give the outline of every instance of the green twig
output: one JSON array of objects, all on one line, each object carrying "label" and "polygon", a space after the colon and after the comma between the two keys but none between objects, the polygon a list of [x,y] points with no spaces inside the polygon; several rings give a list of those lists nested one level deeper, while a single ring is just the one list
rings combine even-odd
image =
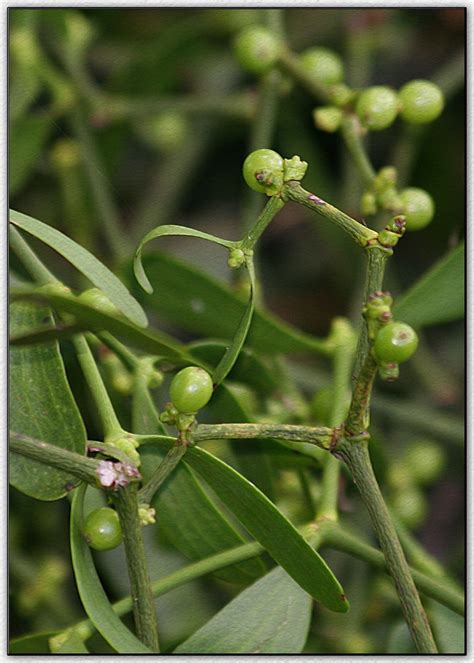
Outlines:
[{"label": "green twig", "polygon": [[159,645],[156,615],[153,593],[146,562],[145,550],[138,510],[137,484],[131,484],[127,488],[121,489],[114,495],[114,499],[121,524],[131,590],[131,594],[134,617],[138,637],[154,652],[159,653]]},{"label": "green twig", "polygon": [[266,205],[252,227],[250,229],[244,239],[240,243],[240,248],[244,251],[248,251],[253,250],[255,245],[267,227],[274,217],[283,207],[285,203],[279,196],[271,196]]},{"label": "green twig", "polygon": [[9,449],[13,452],[51,466],[69,473],[90,484],[96,486],[98,477],[97,472],[99,462],[63,448],[36,439],[29,436],[11,431],[10,436]]},{"label": "green twig", "polygon": [[[348,321],[343,318],[336,318],[333,323],[333,327],[329,338],[336,344],[332,360],[333,364],[333,379],[332,388],[334,396],[328,423],[332,426],[337,426],[343,421],[346,414],[346,393],[349,388],[355,344],[354,333]],[[322,493],[317,514],[317,519],[328,520],[338,520],[338,507],[340,464],[334,457],[328,455],[324,466],[321,485]]]},{"label": "green twig", "polygon": [[345,462],[349,468],[352,476],[370,516],[372,524],[383,552],[388,570],[394,581],[404,617],[417,648],[420,653],[438,653],[425,612],[417,591],[407,562],[373,471],[368,451],[367,440],[351,441],[341,439],[334,450],[334,454]]},{"label": "green twig", "polygon": [[93,396],[102,424],[104,434],[104,438],[113,438],[121,436],[124,432],[118,419],[91,350],[86,340],[83,335],[78,335],[73,338],[73,342],[77,355],[80,364],[89,388]]},{"label": "green twig", "polygon": [[[365,561],[373,567],[388,571],[385,558],[382,552],[364,542],[357,536],[349,532],[347,527],[333,523],[327,523],[324,528],[323,543],[330,548],[341,551]],[[415,569],[411,568],[411,573],[418,589],[426,595],[460,615],[464,615],[464,598],[462,592],[445,579],[432,576]]]},{"label": "green twig", "polygon": [[366,247],[368,242],[377,238],[378,233],[362,224],[335,207],[331,205],[314,194],[304,189],[299,182],[292,181],[283,186],[282,194],[283,200],[289,200],[305,206],[321,215],[341,228],[354,239],[357,244]]},{"label": "green twig", "polygon": [[141,489],[138,496],[140,502],[150,504],[155,494],[167,478],[179,463],[181,459],[184,455],[187,449],[187,445],[183,444],[175,444],[168,452],[157,468],[155,472]]},{"label": "green twig", "polygon": [[341,132],[347,148],[361,176],[366,187],[371,187],[376,174],[374,169],[369,159],[364,145],[362,139],[362,128],[359,120],[357,116],[353,114],[346,114],[342,121]]},{"label": "green twig", "polygon": [[197,442],[205,440],[228,439],[241,439],[245,440],[256,439],[271,439],[281,441],[290,441],[310,444],[326,450],[330,449],[333,438],[334,432],[331,428],[302,426],[289,424],[285,425],[276,424],[232,423],[230,424],[199,424],[192,433],[193,442]]}]

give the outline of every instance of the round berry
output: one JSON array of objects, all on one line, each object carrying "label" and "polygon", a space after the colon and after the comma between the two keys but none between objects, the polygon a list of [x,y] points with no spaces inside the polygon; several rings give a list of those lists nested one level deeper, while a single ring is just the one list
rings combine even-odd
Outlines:
[{"label": "round berry", "polygon": [[300,61],[303,67],[312,77],[316,81],[321,84],[329,86],[339,83],[343,80],[344,74],[344,70],[342,61],[338,55],[329,49],[317,47],[309,49],[304,52],[300,55]]},{"label": "round berry", "polygon": [[263,27],[255,26],[250,26],[239,33],[234,43],[235,54],[242,68],[249,72],[256,74],[262,74],[269,70],[275,63],[279,57],[282,47],[281,43],[270,30]]},{"label": "round berry", "polygon": [[426,80],[413,80],[403,86],[399,92],[399,99],[401,104],[400,115],[407,122],[413,124],[423,124],[433,122],[441,113],[444,106],[444,97],[440,88],[435,84]]},{"label": "round berry", "polygon": [[341,124],[343,117],[343,112],[341,109],[334,106],[317,107],[313,111],[313,117],[316,127],[327,132],[332,133],[338,130]]},{"label": "round berry", "polygon": [[428,509],[426,498],[420,490],[414,487],[406,489],[395,496],[392,501],[392,507],[396,515],[402,522],[406,526],[411,529],[415,529],[423,522],[426,517]]},{"label": "round berry", "polygon": [[173,404],[180,413],[187,414],[191,414],[196,412],[207,404],[211,397],[213,392],[213,385],[211,376],[203,369],[198,367],[191,366],[183,369],[175,375],[170,386],[170,397]]},{"label": "round berry", "polygon": [[356,106],[356,111],[364,126],[371,130],[377,131],[385,129],[392,124],[396,117],[398,112],[398,98],[395,92],[388,87],[382,86],[375,86],[366,89],[359,96]]},{"label": "round berry", "polygon": [[89,546],[94,549],[100,551],[110,550],[117,547],[122,542],[122,530],[117,512],[113,509],[107,507],[103,507],[95,510],[88,514],[83,527],[83,534]]},{"label": "round berry", "polygon": [[243,166],[243,176],[248,186],[255,191],[269,195],[273,195],[279,191],[283,183],[283,174],[284,160],[278,153],[272,150],[263,148],[256,150],[249,154],[245,160]]},{"label": "round berry", "polygon": [[418,338],[416,332],[407,324],[400,322],[390,322],[381,328],[376,335],[374,343],[374,352],[377,359],[381,362],[398,363],[402,363],[408,360],[416,350],[418,343]]},{"label": "round berry", "polygon": [[139,130],[145,140],[158,149],[166,153],[170,153],[182,147],[183,146],[189,132],[189,128],[188,123],[185,117],[175,112],[166,112],[156,116],[147,123],[139,125]]},{"label": "round berry", "polygon": [[418,188],[406,188],[401,192],[400,197],[403,207],[403,213],[405,216],[406,226],[406,230],[410,231],[414,231],[422,229],[428,225],[433,219],[435,211],[435,207],[433,199],[425,190]]},{"label": "round berry", "polygon": [[405,453],[404,461],[410,470],[411,475],[414,480],[421,485],[428,485],[436,481],[444,469],[446,458],[443,449],[430,440],[420,440],[409,445]]}]

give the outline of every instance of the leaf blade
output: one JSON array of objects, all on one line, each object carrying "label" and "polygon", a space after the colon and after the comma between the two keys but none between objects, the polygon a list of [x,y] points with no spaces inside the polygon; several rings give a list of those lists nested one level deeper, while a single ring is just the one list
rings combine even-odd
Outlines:
[{"label": "leaf blade", "polygon": [[141,306],[124,285],[115,275],[87,250],[56,229],[32,217],[14,210],[10,210],[9,217],[10,222],[45,243],[59,253],[92,282],[96,286],[101,289],[104,293],[130,321],[141,327],[146,327],[148,322],[145,312]]},{"label": "leaf blade", "polygon": [[464,313],[464,243],[461,243],[458,247],[442,258],[431,268],[398,300],[393,309],[394,313],[398,318],[416,327],[420,327],[449,322],[463,317]]},{"label": "leaf blade", "polygon": [[312,602],[310,597],[281,567],[277,567],[244,591],[231,601],[207,623],[174,650],[174,654],[272,654],[294,654],[302,651],[307,638],[310,623]]},{"label": "leaf blade", "polygon": [[244,526],[266,549],[270,554],[302,588],[328,608],[337,612],[345,612],[348,608],[348,602],[339,583],[327,565],[294,527],[278,510],[267,497],[252,484],[226,464],[202,449],[195,447],[189,449],[184,460],[203,477],[229,509],[233,512]]},{"label": "leaf blade", "polygon": [[152,230],[141,240],[134,257],[133,267],[136,279],[144,290],[149,294],[153,293],[153,288],[145,272],[142,261],[142,252],[145,245],[151,241],[160,237],[169,236],[186,236],[198,238],[212,242],[230,249],[236,246],[236,242],[220,238],[211,234],[188,227],[177,225],[163,225],[157,227]]},{"label": "leaf blade", "polygon": [[[49,443],[85,455],[86,445],[86,431],[68,383],[58,343],[54,341],[44,345],[22,348],[10,348],[10,428],[16,432],[43,440]],[[74,476],[12,452],[10,458],[10,481],[13,486],[22,492],[37,499],[49,501],[59,499],[69,492],[65,487],[71,481],[73,485],[78,482]],[[10,328],[14,333],[40,325],[44,320],[53,321],[48,309],[32,307],[31,305],[17,303],[11,306]]]}]

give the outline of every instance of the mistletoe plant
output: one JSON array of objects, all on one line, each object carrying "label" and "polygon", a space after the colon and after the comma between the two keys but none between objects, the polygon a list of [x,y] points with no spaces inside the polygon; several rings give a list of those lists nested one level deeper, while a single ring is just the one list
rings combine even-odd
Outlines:
[{"label": "mistletoe plant", "polygon": [[[134,273],[145,293],[161,295],[160,269],[143,254],[149,241],[177,235],[205,240],[224,248],[240,294],[231,297],[239,318],[229,341],[185,344],[150,326],[141,302],[147,297],[137,291],[134,297],[117,276],[87,250],[55,228],[18,211],[10,212],[10,244],[32,281],[12,279],[10,480],[14,487],[37,500],[71,499],[70,542],[75,581],[87,619],[49,635],[49,650],[56,653],[87,652],[87,642],[97,630],[115,652],[139,654],[160,652],[160,616],[154,598],[209,573],[246,588],[213,618],[173,650],[177,653],[301,652],[306,640],[313,600],[328,610],[346,614],[351,600],[319,551],[323,546],[343,551],[391,574],[405,621],[419,653],[436,653],[438,649],[419,592],[462,615],[462,592],[392,515],[379,488],[369,455],[372,389],[376,380],[397,380],[401,366],[417,351],[418,335],[411,325],[411,299],[417,301],[450,270],[449,260],[398,303],[384,287],[384,270],[407,233],[425,228],[435,215],[432,197],[420,188],[398,188],[396,169],[389,164],[375,172],[368,157],[362,137],[389,127],[397,119],[420,125],[436,120],[443,108],[443,96],[437,85],[420,79],[406,83],[399,92],[385,85],[353,90],[344,81],[344,64],[334,52],[318,46],[298,55],[289,49],[271,11],[269,24],[246,27],[235,39],[235,54],[242,67],[261,78],[263,94],[251,150],[243,164],[243,178],[253,195],[241,240],[228,240],[187,226],[161,224],[145,233],[135,250]],[[265,359],[265,333],[289,334],[261,312],[256,258],[259,239],[285,206],[305,206],[325,223],[336,224],[366,255],[367,269],[358,330],[345,317],[334,318],[328,338],[320,339],[292,332],[295,344],[330,361],[333,372],[323,425],[314,426],[300,393],[278,358]],[[318,130],[340,132],[364,182],[360,221],[302,186],[308,165],[300,156],[282,157],[271,146],[272,111],[284,75],[303,87],[320,103],[312,114]],[[322,470],[317,502],[309,518],[296,524],[280,509],[272,492],[241,465],[238,472],[226,459],[227,439],[238,458],[250,446],[256,451],[251,462],[264,467],[270,453]],[[369,515],[380,549],[369,546],[339,520],[339,475],[344,464],[358,490]],[[192,562],[167,576],[151,582],[143,532],[164,523],[173,542]],[[100,439],[90,439],[67,381],[59,343],[68,343],[80,367],[102,431]],[[125,552],[131,595],[112,604],[102,586],[91,550],[101,553],[122,546]],[[46,267],[24,237],[29,236],[50,246],[92,282],[92,287],[76,293]],[[270,389],[274,382],[285,396],[283,412],[258,415],[237,382]],[[106,371],[112,372],[114,390],[132,395],[129,413],[116,408]],[[159,409],[153,394],[157,388],[167,391],[166,403]],[[253,331],[261,333],[260,353],[248,342]],[[132,610],[135,628],[130,628],[119,618]],[[420,449],[416,465],[423,466],[431,451]],[[375,217],[370,228],[362,218]]]}]

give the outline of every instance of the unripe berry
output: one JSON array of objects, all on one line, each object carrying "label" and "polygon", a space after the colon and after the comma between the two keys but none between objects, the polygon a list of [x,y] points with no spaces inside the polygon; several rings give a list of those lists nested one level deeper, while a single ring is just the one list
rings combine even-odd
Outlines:
[{"label": "unripe berry", "polygon": [[382,130],[391,125],[397,116],[398,108],[398,99],[396,93],[388,87],[382,86],[375,86],[366,89],[359,96],[356,106],[356,111],[364,126],[371,130],[377,131]]},{"label": "unripe berry", "polygon": [[279,192],[283,184],[284,170],[284,160],[278,153],[272,150],[263,148],[254,151],[249,154],[245,160],[243,166],[243,176],[249,187],[258,192],[272,195]]},{"label": "unripe berry", "polygon": [[433,122],[441,113],[444,106],[444,98],[441,89],[435,84],[430,81],[424,80],[413,80],[403,86],[399,92],[399,98],[401,105],[400,116],[407,122],[413,124],[423,124]]},{"label": "unripe berry", "polygon": [[369,216],[375,214],[377,211],[376,196],[370,191],[365,191],[361,198],[360,205],[361,212],[363,216]]},{"label": "unripe berry", "polygon": [[327,132],[332,133],[338,130],[341,124],[343,114],[342,110],[334,106],[326,106],[313,109],[313,117],[316,127]]},{"label": "unripe berry", "polygon": [[411,231],[420,230],[427,226],[432,221],[435,211],[435,207],[434,202],[430,195],[422,189],[418,188],[407,188],[402,191],[400,195],[400,199],[403,205],[403,210],[406,220],[406,230]]},{"label": "unripe berry", "polygon": [[418,338],[416,332],[407,324],[400,322],[390,322],[380,329],[375,338],[373,349],[376,357],[380,362],[387,362],[402,363],[408,360],[416,350],[418,343]]},{"label": "unripe berry", "polygon": [[399,519],[410,529],[414,529],[420,525],[424,520],[427,514],[427,504],[426,499],[421,491],[414,487],[410,488],[406,488],[403,492],[398,493],[392,500],[392,508]]},{"label": "unripe berry", "polygon": [[315,47],[307,50],[300,55],[300,60],[303,67],[318,83],[328,86],[339,83],[343,80],[344,74],[344,70],[342,61],[338,55],[332,51],[328,49],[320,47]]},{"label": "unripe berry", "polygon": [[166,153],[170,153],[182,147],[187,136],[189,129],[188,123],[183,116],[175,112],[170,112],[166,113],[162,113],[153,118],[149,123],[141,127],[140,132],[145,140],[160,150]]},{"label": "unripe berry", "polygon": [[405,453],[404,462],[409,467],[412,478],[418,483],[422,485],[428,485],[434,482],[440,475],[444,467],[446,458],[443,449],[430,440],[420,440],[409,445]]},{"label": "unripe berry", "polygon": [[278,59],[282,49],[282,45],[278,38],[269,30],[263,27],[257,26],[250,26],[239,33],[234,43],[234,48],[236,56],[242,68],[249,72],[257,74],[262,74],[271,69]]},{"label": "unripe berry", "polygon": [[110,550],[118,546],[122,540],[122,530],[117,512],[113,509],[106,507],[92,511],[86,518],[83,529],[83,534],[89,546],[95,550],[102,551]]},{"label": "unripe berry", "polygon": [[212,396],[213,390],[213,385],[211,376],[204,369],[197,367],[191,366],[183,369],[174,376],[170,386],[170,397],[173,404],[180,414],[192,414],[196,412],[206,405]]}]

